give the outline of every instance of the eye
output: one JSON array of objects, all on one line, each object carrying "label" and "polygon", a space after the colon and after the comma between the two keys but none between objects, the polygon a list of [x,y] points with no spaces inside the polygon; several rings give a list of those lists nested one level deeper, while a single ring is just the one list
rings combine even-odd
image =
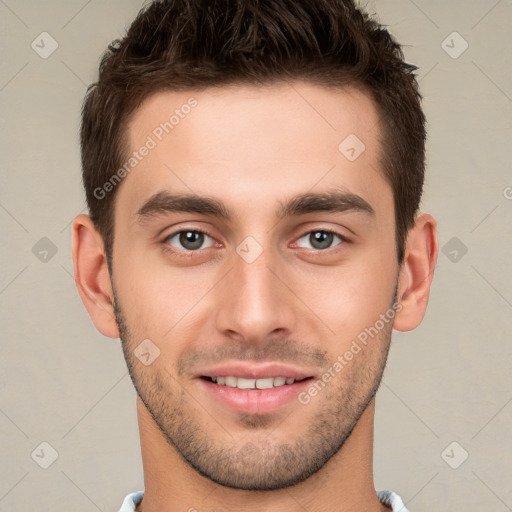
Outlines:
[{"label": "eye", "polygon": [[[317,250],[323,250],[331,248],[334,239],[337,238],[340,240],[340,243],[346,241],[345,237],[335,232],[327,230],[316,230],[307,233],[300,238],[299,241],[304,239],[311,244],[310,248]],[[296,244],[300,247],[305,247],[298,243]]]},{"label": "eye", "polygon": [[183,230],[172,234],[165,238],[164,243],[167,243],[176,248],[181,250],[192,251],[196,251],[202,248],[206,238],[212,241],[214,240],[209,235],[202,231],[198,230]]}]

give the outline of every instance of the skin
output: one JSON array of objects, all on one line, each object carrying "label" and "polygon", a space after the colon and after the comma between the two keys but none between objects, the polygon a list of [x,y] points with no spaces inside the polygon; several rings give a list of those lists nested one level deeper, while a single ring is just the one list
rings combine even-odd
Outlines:
[{"label": "skin", "polygon": [[[197,91],[159,93],[145,100],[128,124],[128,146],[135,151],[161,122],[193,96],[199,104],[123,180],[116,191],[113,275],[109,276],[102,238],[85,214],[74,219],[73,260],[78,291],[97,329],[108,337],[121,337],[127,364],[139,395],[137,405],[145,479],[145,496],[138,510],[166,512],[187,510],[260,511],[388,510],[377,499],[372,476],[374,398],[386,361],[393,327],[404,332],[415,328],[424,316],[438,251],[435,220],[428,214],[419,215],[408,235],[405,257],[400,267],[397,261],[392,190],[380,169],[379,122],[375,107],[367,95],[351,88],[334,90],[301,82],[261,87],[235,86]],[[242,414],[209,397],[197,373],[220,361],[239,362],[284,362],[318,379],[328,371],[330,380],[306,406],[295,399],[268,414]],[[373,216],[361,211],[329,212],[319,211],[283,218],[275,216],[281,203],[297,194],[322,192],[335,189],[358,195],[373,207]],[[198,213],[168,212],[140,220],[136,213],[149,197],[160,191],[215,197],[236,214],[229,220]],[[400,312],[333,377],[332,364],[349,349],[353,340],[394,305],[395,293]],[[173,234],[180,230],[207,230],[201,249],[188,251]],[[349,161],[337,148],[349,133],[365,143],[365,151],[354,161]],[[261,245],[262,253],[249,264],[235,250],[249,235]],[[133,353],[146,338],[159,348],[161,354],[147,367]],[[319,249],[309,234],[324,230],[335,231],[347,240],[334,237],[329,247]]]}]

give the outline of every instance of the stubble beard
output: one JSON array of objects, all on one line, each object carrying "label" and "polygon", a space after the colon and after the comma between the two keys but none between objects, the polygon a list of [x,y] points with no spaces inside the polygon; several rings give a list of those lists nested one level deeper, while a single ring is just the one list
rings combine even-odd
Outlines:
[{"label": "stubble beard", "polygon": [[[292,442],[280,442],[272,432],[278,433],[280,428],[288,428],[293,422],[294,410],[286,418],[277,421],[273,415],[239,415],[238,430],[242,425],[248,433],[241,439],[232,436],[220,420],[207,415],[171,373],[155,364],[148,367],[143,366],[133,353],[138,343],[131,334],[112,283],[115,301],[115,316],[129,373],[137,393],[167,441],[184,460],[200,474],[223,486],[242,490],[267,491],[289,487],[304,481],[322,468],[336,454],[340,451],[379,388],[386,363],[392,332],[392,323],[388,324],[371,342],[372,359],[356,356],[319,394],[311,404],[302,405],[297,402],[296,408],[311,407],[311,416],[303,432]],[[223,438],[217,439],[210,435],[209,425],[215,423]],[[208,424],[202,423],[197,415],[202,412]],[[262,428],[268,428],[269,434],[262,433]],[[323,400],[320,410],[318,403]]]}]

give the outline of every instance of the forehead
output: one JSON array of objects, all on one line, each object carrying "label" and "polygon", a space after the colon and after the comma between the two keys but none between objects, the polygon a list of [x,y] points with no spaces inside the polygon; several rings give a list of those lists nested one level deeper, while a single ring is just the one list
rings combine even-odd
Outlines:
[{"label": "forehead", "polygon": [[[160,92],[147,99],[133,115],[128,126],[127,137],[130,154],[139,153],[138,160],[124,179],[117,201],[131,206],[133,211],[147,198],[162,190],[213,196],[230,203],[233,208],[262,212],[262,207],[270,204],[272,197],[338,187],[370,199],[385,188],[392,194],[380,171],[379,122],[375,106],[367,95],[353,88],[333,89],[297,82],[262,86],[235,86],[211,88],[200,91]],[[142,159],[139,149],[149,147]]]}]

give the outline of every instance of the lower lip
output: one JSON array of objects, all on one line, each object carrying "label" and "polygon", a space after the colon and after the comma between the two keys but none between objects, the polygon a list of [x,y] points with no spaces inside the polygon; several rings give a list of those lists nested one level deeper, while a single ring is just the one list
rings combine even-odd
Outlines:
[{"label": "lower lip", "polygon": [[297,400],[298,394],[310,385],[312,379],[308,379],[288,385],[279,386],[268,389],[261,390],[257,389],[241,389],[217,384],[205,379],[199,378],[200,383],[211,396],[218,401],[237,412],[249,414],[267,414],[275,411],[294,400]]}]

